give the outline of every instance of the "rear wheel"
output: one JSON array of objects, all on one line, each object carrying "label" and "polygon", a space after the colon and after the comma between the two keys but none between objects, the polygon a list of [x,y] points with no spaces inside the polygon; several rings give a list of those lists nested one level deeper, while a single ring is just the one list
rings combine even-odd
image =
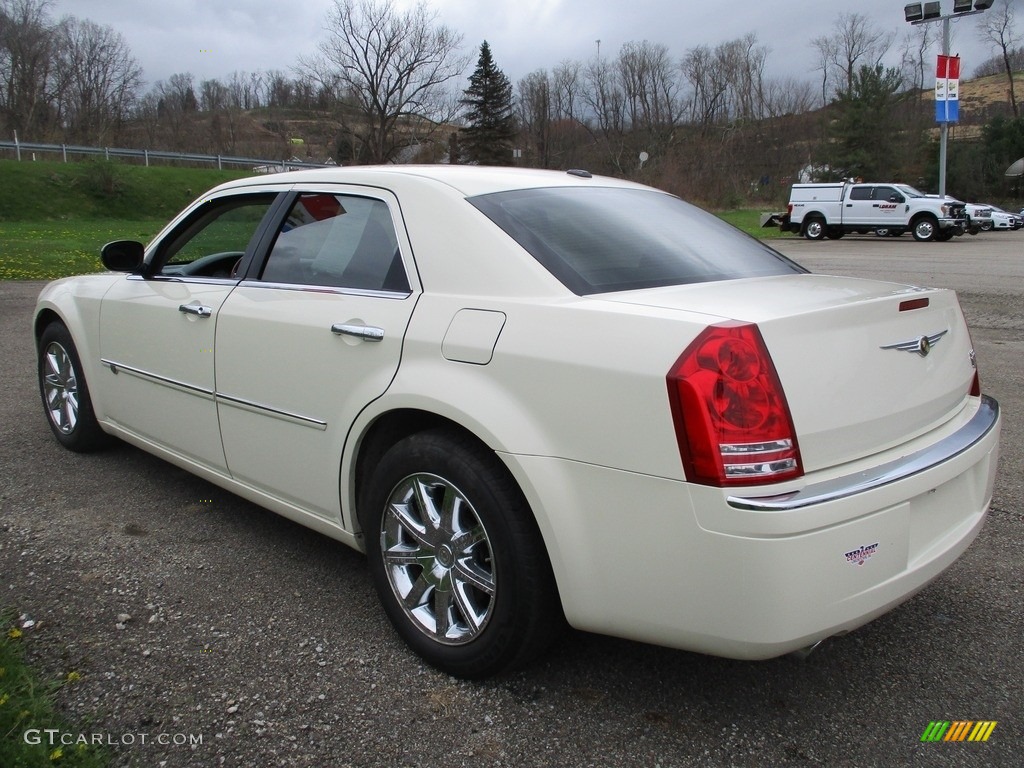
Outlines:
[{"label": "rear wheel", "polygon": [[429,663],[449,674],[465,678],[482,678],[524,665],[548,645],[564,624],[552,571],[536,523],[516,483],[494,454],[454,430],[440,429],[413,434],[390,448],[374,470],[360,505],[360,518],[373,579],[387,616],[408,645]]},{"label": "rear wheel", "polygon": [[820,240],[824,238],[826,234],[826,228],[825,221],[819,217],[813,217],[806,222],[804,229],[804,234],[807,239],[812,240]]},{"label": "rear wheel", "polygon": [[913,233],[914,239],[920,242],[930,241],[934,239],[938,230],[938,222],[933,216],[927,215],[921,217],[914,222],[913,227]]},{"label": "rear wheel", "polygon": [[69,332],[63,324],[54,321],[45,329],[40,339],[38,350],[38,376],[41,396],[49,425],[56,438],[64,447],[77,452],[88,452],[105,446],[111,440],[101,429],[95,417],[79,357]]}]

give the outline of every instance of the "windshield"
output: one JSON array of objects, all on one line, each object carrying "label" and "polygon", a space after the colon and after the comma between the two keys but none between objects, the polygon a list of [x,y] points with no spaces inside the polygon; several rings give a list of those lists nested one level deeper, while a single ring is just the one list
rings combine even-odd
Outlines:
[{"label": "windshield", "polygon": [[901,191],[909,197],[914,197],[919,198],[926,197],[926,195],[913,187],[908,185],[902,185],[896,185]]},{"label": "windshield", "polygon": [[803,268],[758,241],[712,215],[667,194],[651,190],[636,189],[571,187],[523,190],[482,195],[468,200],[531,254],[568,289],[579,295],[712,281],[807,272]]}]

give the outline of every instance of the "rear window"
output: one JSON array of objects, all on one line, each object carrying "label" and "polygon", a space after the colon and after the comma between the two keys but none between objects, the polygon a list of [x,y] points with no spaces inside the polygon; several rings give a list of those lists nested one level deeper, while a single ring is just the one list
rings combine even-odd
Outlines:
[{"label": "rear window", "polygon": [[581,295],[704,282],[806,272],[801,267],[714,216],[663,192],[632,189],[571,187],[511,191],[473,197],[469,201],[522,246],[572,292]]}]

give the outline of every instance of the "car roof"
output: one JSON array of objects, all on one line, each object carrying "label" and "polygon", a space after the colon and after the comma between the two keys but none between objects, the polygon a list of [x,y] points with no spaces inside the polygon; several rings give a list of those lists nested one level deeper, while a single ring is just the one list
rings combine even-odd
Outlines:
[{"label": "car roof", "polygon": [[466,197],[504,191],[548,187],[615,187],[651,189],[642,185],[610,177],[592,176],[584,171],[556,171],[520,168],[455,165],[383,165],[336,167],[285,172],[271,175],[259,175],[225,183],[217,187],[217,191],[273,184],[339,183],[388,186],[399,177],[443,184],[457,190]]}]

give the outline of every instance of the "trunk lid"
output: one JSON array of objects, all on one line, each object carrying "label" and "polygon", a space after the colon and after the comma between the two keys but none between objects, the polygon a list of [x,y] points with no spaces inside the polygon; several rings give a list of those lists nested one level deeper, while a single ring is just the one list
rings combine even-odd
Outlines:
[{"label": "trunk lid", "polygon": [[780,378],[793,419],[805,471],[809,472],[848,462],[898,445],[936,428],[955,416],[965,404],[975,373],[971,340],[955,292],[943,289],[929,289],[861,279],[816,275],[789,276],[706,283],[603,295],[601,299],[708,315],[708,325],[727,319],[757,323]]}]

